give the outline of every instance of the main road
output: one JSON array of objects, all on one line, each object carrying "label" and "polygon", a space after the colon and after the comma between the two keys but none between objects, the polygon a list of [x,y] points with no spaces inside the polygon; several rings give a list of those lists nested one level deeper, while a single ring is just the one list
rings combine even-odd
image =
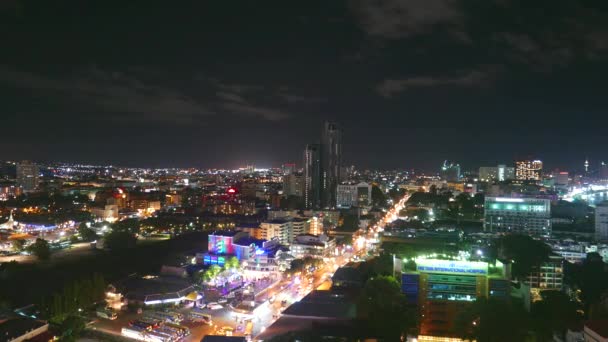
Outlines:
[{"label": "main road", "polygon": [[[257,299],[262,300],[266,300],[261,311],[255,315],[259,318],[254,326],[254,335],[257,341],[257,336],[278,319],[284,308],[281,302],[285,299],[289,304],[298,301],[315,289],[329,289],[331,286],[331,277],[337,268],[341,267],[347,264],[354,255],[350,252],[343,255],[339,256],[333,258],[321,268],[317,270],[312,274],[301,276],[296,279],[283,280],[266,291],[265,296]],[[404,207],[410,195],[406,195],[392,206],[376,224],[367,228],[367,231],[360,236],[369,241],[377,238],[377,234],[385,229],[386,224],[393,222],[398,218],[400,212]],[[366,255],[369,244],[364,242],[363,249],[358,251],[358,255]],[[272,299],[272,303],[266,299]]]}]

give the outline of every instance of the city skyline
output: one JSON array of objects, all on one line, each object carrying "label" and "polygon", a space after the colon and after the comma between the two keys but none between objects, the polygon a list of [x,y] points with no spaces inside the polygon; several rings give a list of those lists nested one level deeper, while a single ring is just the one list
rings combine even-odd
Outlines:
[{"label": "city skyline", "polygon": [[548,168],[579,169],[587,157],[592,165],[608,158],[605,153],[603,78],[608,31],[604,24],[608,16],[599,2],[544,1],[533,6],[519,1],[481,2],[468,6],[462,1],[387,2],[337,1],[331,4],[310,2],[293,7],[282,2],[264,9],[250,5],[190,4],[168,8],[159,4],[66,1],[52,5],[24,0],[6,2],[0,9],[5,54],[0,57],[0,89],[5,97],[0,144],[6,159],[59,160],[128,165],[168,166],[167,158],[176,166],[233,167],[249,162],[267,166],[300,160],[302,147],[315,139],[324,120],[340,122],[344,130],[344,163],[366,168],[435,170],[442,160],[454,160],[465,169],[508,162],[526,154],[542,160]]}]

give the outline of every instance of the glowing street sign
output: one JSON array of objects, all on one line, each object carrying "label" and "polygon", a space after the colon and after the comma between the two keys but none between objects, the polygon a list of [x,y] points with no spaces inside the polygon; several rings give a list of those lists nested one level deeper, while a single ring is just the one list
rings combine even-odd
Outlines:
[{"label": "glowing street sign", "polygon": [[426,259],[416,259],[417,270],[421,272],[442,273],[461,273],[475,275],[486,275],[488,272],[488,264],[484,262],[476,262],[460,261],[448,260]]}]

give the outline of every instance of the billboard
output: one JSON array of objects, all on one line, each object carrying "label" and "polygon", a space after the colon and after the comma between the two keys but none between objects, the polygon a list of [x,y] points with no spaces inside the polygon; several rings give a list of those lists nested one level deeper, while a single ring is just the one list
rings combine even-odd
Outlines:
[{"label": "billboard", "polygon": [[484,262],[477,262],[461,261],[449,260],[427,259],[416,259],[416,264],[418,272],[435,273],[456,273],[474,275],[488,275],[488,264]]}]

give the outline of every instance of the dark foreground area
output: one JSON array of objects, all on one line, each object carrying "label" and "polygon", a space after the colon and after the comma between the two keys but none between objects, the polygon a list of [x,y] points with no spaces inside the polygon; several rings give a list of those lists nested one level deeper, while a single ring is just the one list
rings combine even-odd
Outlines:
[{"label": "dark foreground area", "polygon": [[0,304],[4,306],[15,307],[26,305],[33,303],[39,303],[62,289],[66,284],[83,278],[90,277],[93,273],[101,274],[107,282],[111,282],[133,273],[149,273],[158,272],[162,264],[186,261],[182,257],[184,253],[207,250],[207,233],[195,232],[179,236],[173,239],[138,246],[134,248],[116,251],[97,251],[93,254],[75,258],[64,259],[59,262],[40,262],[32,264],[22,264],[11,262],[0,265]]}]

